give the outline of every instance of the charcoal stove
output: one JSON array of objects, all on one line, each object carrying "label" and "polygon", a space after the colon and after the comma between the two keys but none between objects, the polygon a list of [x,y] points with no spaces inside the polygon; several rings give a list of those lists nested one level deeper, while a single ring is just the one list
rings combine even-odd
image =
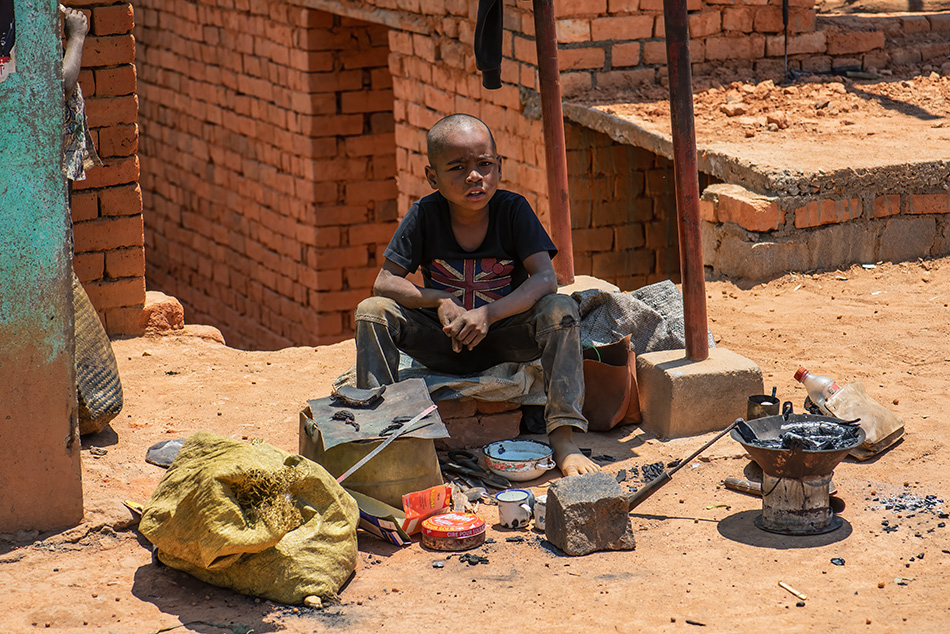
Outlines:
[{"label": "charcoal stove", "polygon": [[[834,469],[853,448],[864,442],[866,433],[852,422],[829,416],[791,413],[790,403],[785,403],[783,414],[756,419],[745,423],[754,434],[754,440],[744,438],[738,427],[731,432],[731,437],[742,445],[763,470],[762,489],[762,514],[755,519],[755,525],[765,531],[788,535],[812,535],[830,532],[840,528],[843,522],[831,508],[829,491]],[[832,432],[841,434],[836,439]]]}]

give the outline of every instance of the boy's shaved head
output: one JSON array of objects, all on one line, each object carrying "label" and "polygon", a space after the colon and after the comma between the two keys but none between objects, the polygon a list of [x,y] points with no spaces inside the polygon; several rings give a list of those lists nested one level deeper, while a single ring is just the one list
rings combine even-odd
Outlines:
[{"label": "boy's shaved head", "polygon": [[427,152],[429,161],[433,162],[445,149],[448,145],[448,139],[451,134],[460,131],[466,131],[474,128],[485,130],[489,136],[493,153],[497,152],[495,142],[491,131],[487,125],[479,119],[473,116],[465,114],[453,114],[443,118],[433,125],[427,135]]}]

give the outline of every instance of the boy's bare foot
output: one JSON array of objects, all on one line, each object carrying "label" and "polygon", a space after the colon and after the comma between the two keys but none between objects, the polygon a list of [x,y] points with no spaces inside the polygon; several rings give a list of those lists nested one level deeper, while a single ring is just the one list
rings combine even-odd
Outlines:
[{"label": "boy's bare foot", "polygon": [[564,476],[578,475],[600,471],[600,467],[584,455],[575,443],[572,426],[561,426],[549,433],[549,440],[554,452],[554,460]]}]

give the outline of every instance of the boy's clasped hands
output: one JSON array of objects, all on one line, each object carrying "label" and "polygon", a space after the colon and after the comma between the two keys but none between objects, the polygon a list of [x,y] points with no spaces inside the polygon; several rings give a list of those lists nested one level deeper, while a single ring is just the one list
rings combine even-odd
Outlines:
[{"label": "boy's clasped hands", "polygon": [[452,339],[452,348],[454,352],[461,352],[463,348],[471,350],[487,336],[491,323],[489,310],[491,305],[487,305],[467,311],[454,297],[441,300],[438,307],[438,317],[443,326],[443,332]]}]

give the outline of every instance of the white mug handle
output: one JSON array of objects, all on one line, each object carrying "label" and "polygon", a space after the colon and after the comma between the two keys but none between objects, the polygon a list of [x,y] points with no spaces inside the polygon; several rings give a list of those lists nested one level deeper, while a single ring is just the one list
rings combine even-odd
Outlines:
[{"label": "white mug handle", "polygon": [[548,456],[545,460],[537,464],[537,467],[545,470],[549,470],[555,468],[556,464],[552,457]]}]

